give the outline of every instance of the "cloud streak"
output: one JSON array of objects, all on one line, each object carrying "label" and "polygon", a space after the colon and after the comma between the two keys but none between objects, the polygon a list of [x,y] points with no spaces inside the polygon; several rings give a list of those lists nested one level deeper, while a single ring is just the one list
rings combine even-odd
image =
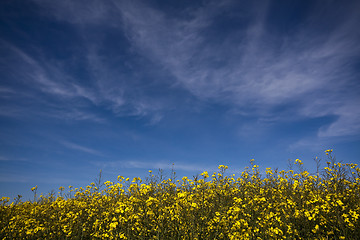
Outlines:
[{"label": "cloud streak", "polygon": [[70,142],[66,141],[62,141],[61,144],[66,147],[70,149],[71,149],[87,153],[93,155],[102,156],[104,155],[100,152],[91,148],[90,148],[83,146]]},{"label": "cloud streak", "polygon": [[[318,136],[325,137],[358,134],[360,130],[359,118],[360,114],[353,102],[359,101],[359,84],[355,84],[359,74],[351,70],[351,65],[360,52],[359,43],[360,37],[355,24],[360,21],[358,15],[352,11],[347,19],[340,19],[332,31],[312,32],[309,27],[331,18],[332,14],[330,10],[322,15],[314,11],[304,22],[305,26],[293,34],[285,36],[273,36],[267,29],[266,15],[268,10],[265,6],[259,14],[252,14],[247,17],[249,21],[247,32],[232,32],[222,38],[224,44],[219,46],[203,37],[203,33],[212,25],[217,13],[210,10],[197,11],[197,15],[190,19],[176,19],[167,16],[163,13],[139,2],[129,4],[123,4],[119,6],[125,23],[125,31],[140,53],[158,62],[171,72],[179,83],[200,99],[214,99],[219,102],[225,102],[241,109],[251,106],[256,113],[265,116],[272,115],[272,108],[294,101],[298,106],[297,115],[311,118],[329,115],[336,115],[340,118],[329,127],[320,129]],[[228,39],[243,40],[226,45]],[[215,60],[219,62],[218,66],[214,65]]]},{"label": "cloud streak", "polygon": [[[57,20],[74,26],[83,38],[85,49],[82,56],[87,59],[89,72],[92,79],[91,88],[77,83],[71,75],[55,64],[43,64],[15,46],[9,47],[24,62],[34,70],[27,74],[38,86],[42,91],[65,99],[84,98],[94,105],[108,108],[117,116],[127,115],[150,118],[149,122],[155,124],[162,119],[166,110],[174,107],[174,103],[164,98],[149,95],[140,78],[148,73],[145,66],[139,71],[139,75],[130,75],[123,73],[124,66],[118,68],[109,60],[103,59],[103,49],[104,39],[90,37],[94,29],[100,33],[106,33],[105,29],[111,29],[128,40],[129,52],[146,58],[161,70],[169,73],[174,77],[158,81],[172,89],[184,89],[201,101],[213,101],[226,104],[236,111],[274,119],[278,113],[274,109],[292,103],[297,109],[291,113],[303,118],[312,118],[335,115],[339,118],[329,126],[319,129],[318,137],[327,137],[359,134],[360,130],[359,118],[360,114],[354,102],[359,101],[359,85],[356,80],[360,75],[351,68],[360,52],[359,41],[359,32],[356,27],[359,17],[351,3],[338,10],[346,17],[336,17],[331,29],[322,29],[322,23],[333,20],[334,8],[327,3],[317,2],[295,30],[288,33],[273,33],[268,17],[273,3],[269,1],[260,8],[255,4],[241,7],[241,11],[232,9],[241,4],[231,1],[220,2],[212,1],[172,15],[155,8],[149,3],[142,1],[113,1],[109,2],[89,1],[83,9],[81,2],[63,1],[54,3],[40,0],[35,0],[37,4],[48,11]],[[231,27],[233,22],[241,22],[242,28],[233,28],[219,35],[216,31],[218,17],[225,13],[230,17],[226,26]],[[120,54],[119,48],[113,52]]]}]

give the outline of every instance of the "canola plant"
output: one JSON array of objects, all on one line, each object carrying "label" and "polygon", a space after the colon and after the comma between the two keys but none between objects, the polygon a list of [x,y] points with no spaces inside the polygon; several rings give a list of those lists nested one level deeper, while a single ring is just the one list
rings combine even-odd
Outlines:
[{"label": "canola plant", "polygon": [[[336,163],[331,155],[331,149],[325,152],[330,157],[326,167],[315,174],[310,174],[302,168],[302,161],[298,159],[294,163],[299,166],[299,171],[280,171],[267,168],[263,177],[260,173],[259,166],[252,161],[250,167],[245,169],[239,176],[225,174],[227,166],[220,165],[219,170],[210,176],[208,172],[204,172],[198,177],[191,179],[184,177],[178,180],[171,178],[162,180],[150,173],[148,180],[143,182],[141,178],[127,179],[120,175],[116,182],[105,181],[102,189],[95,182],[84,188],[74,188],[70,186],[66,194],[64,186],[59,188],[59,193],[36,197],[31,201],[22,202],[20,198],[10,203],[10,198],[2,197],[0,203],[0,239],[186,239],[190,240],[199,239],[360,239],[360,168],[355,164]],[[37,187],[31,189],[36,193]]]}]

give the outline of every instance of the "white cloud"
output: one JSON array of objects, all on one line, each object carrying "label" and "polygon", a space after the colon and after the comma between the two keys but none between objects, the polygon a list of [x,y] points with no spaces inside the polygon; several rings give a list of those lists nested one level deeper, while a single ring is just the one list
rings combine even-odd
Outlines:
[{"label": "white cloud", "polygon": [[38,58],[31,56],[24,51],[9,42],[1,41],[0,43],[5,47],[6,47],[16,60],[11,67],[16,71],[17,77],[22,77],[22,82],[28,82],[29,87],[35,88],[43,92],[63,98],[68,98],[83,97],[96,104],[97,100],[93,93],[89,90],[77,84],[75,80],[58,64],[45,59],[41,59],[41,52],[38,53]]},{"label": "white cloud", "polygon": [[76,144],[71,142],[65,141],[61,141],[61,144],[68,148],[84,152],[90,154],[99,156],[103,156],[104,155],[100,152],[91,148],[90,148]]},{"label": "white cloud", "polygon": [[319,137],[334,137],[345,136],[358,135],[360,131],[360,110],[359,105],[360,99],[356,99],[358,100],[342,106],[333,110],[339,117],[336,121],[330,124],[330,126],[320,128],[318,134]]},{"label": "white cloud", "polygon": [[[311,117],[325,116],[319,113],[327,115],[338,115],[339,119],[326,130],[321,130],[318,136],[341,136],[360,132],[358,121],[360,114],[355,105],[347,104],[358,92],[359,86],[351,87],[358,73],[349,72],[348,65],[353,57],[358,56],[360,52],[358,31],[354,31],[359,18],[357,14],[351,13],[348,19],[343,20],[330,32],[312,32],[312,25],[316,19],[311,15],[304,23],[304,27],[292,36],[273,36],[267,31],[265,19],[267,8],[263,8],[258,15],[253,15],[245,35],[239,36],[238,32],[231,33],[230,37],[237,39],[245,39],[242,43],[218,47],[218,46],[208,42],[209,38],[204,38],[203,32],[212,25],[212,21],[217,12],[207,11],[197,11],[198,15],[188,19],[180,19],[172,18],[157,10],[137,1],[125,4],[120,4],[119,8],[122,13],[125,25],[125,31],[140,53],[158,62],[173,73],[179,83],[200,99],[213,99],[235,105],[241,108],[250,106],[257,109],[256,113],[262,115],[272,114],[269,109],[290,101],[296,102],[299,108],[296,114]],[[214,59],[225,61],[226,65],[216,68],[211,67]],[[324,102],[321,112],[311,106],[316,102]],[[336,107],[331,103],[335,101],[339,104]],[[319,17],[326,18],[331,16],[324,15]],[[280,51],[275,51],[276,47],[280,47]],[[320,15],[315,11],[313,15]]]},{"label": "white cloud", "polygon": [[[24,51],[10,43],[2,41],[0,43],[5,47],[15,61],[11,63],[5,63],[13,69],[17,69],[16,74],[18,79],[29,87],[19,94],[14,94],[13,90],[7,87],[1,87],[2,97],[13,98],[25,97],[35,99],[50,108],[45,111],[37,113],[50,117],[63,118],[71,120],[89,120],[99,122],[104,122],[103,118],[87,111],[88,106],[81,101],[73,101],[75,100],[84,99],[97,107],[104,107],[110,110],[117,116],[133,116],[149,118],[149,124],[157,124],[163,117],[161,111],[167,107],[168,103],[149,97],[135,84],[129,81],[134,81],[108,65],[107,61],[96,52],[100,50],[93,47],[87,54],[89,75],[93,78],[81,83],[79,82],[67,71],[63,63],[47,61],[41,58],[41,53],[36,57],[31,56]],[[17,106],[18,107],[2,113],[2,115],[17,117],[28,111]],[[55,98],[61,104],[51,104],[36,93],[25,93],[32,91],[39,91],[46,94],[51,97]],[[85,83],[91,85],[85,87]]]},{"label": "white cloud", "polygon": [[[86,33],[96,27],[111,29],[127,36],[134,50],[174,76],[177,81],[168,83],[174,87],[182,87],[202,101],[210,100],[228,104],[239,111],[250,111],[260,116],[271,117],[273,108],[291,102],[297,105],[296,116],[312,118],[322,116],[337,115],[338,119],[328,129],[322,128],[319,132],[320,137],[346,135],[359,132],[358,118],[360,114],[355,105],[349,103],[359,97],[359,84],[353,84],[360,75],[351,70],[351,63],[360,53],[358,23],[360,18],[356,11],[357,7],[349,4],[339,9],[328,3],[314,3],[309,11],[309,16],[290,34],[286,32],[274,34],[267,29],[267,18],[270,2],[261,5],[261,9],[257,4],[243,5],[244,10],[236,15],[244,21],[244,27],[230,31],[209,32],[215,25],[217,16],[233,8],[237,1],[210,1],[197,8],[188,8],[186,12],[173,16],[152,7],[151,3],[143,1],[114,1],[110,2],[88,1],[84,8],[83,2],[64,1],[54,2],[36,0],[36,2],[59,20],[74,24],[87,40],[84,44],[88,46],[88,62],[97,86],[97,91],[57,79],[66,79],[66,71],[48,65],[45,70],[37,61],[18,49],[14,49],[22,59],[36,70],[32,77],[41,85],[43,90],[64,97],[82,96],[95,104],[109,104],[109,108],[116,114],[126,114],[149,117],[151,122],[157,122],[163,117],[162,111],[168,107],[168,103],[157,101],[140,91],[138,95],[128,93],[135,90],[126,76],[113,69],[99,53],[99,43],[86,37]],[[322,29],[322,24],[332,21],[335,15],[335,20],[329,24],[329,29]],[[48,72],[54,72],[59,78],[51,79]],[[323,11],[319,12],[320,6]]]}]

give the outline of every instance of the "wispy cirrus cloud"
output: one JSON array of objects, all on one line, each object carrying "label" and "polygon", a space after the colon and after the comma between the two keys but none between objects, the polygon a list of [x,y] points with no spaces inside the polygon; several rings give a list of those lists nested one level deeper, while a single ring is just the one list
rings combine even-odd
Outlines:
[{"label": "wispy cirrus cloud", "polygon": [[68,119],[81,120],[90,120],[101,121],[100,117],[88,112],[81,101],[74,103],[74,99],[84,100],[96,105],[100,103],[94,91],[76,82],[72,76],[68,74],[65,68],[55,62],[48,61],[41,57],[41,50],[36,58],[11,43],[2,40],[0,43],[3,49],[5,48],[8,56],[3,65],[5,69],[9,72],[8,76],[13,76],[13,81],[19,84],[15,87],[2,87],[5,91],[2,97],[7,96],[7,106],[3,106],[10,109],[10,111],[4,111],[4,114],[15,117],[30,116],[35,113],[29,109],[27,102],[31,101],[34,104],[40,104],[44,107],[42,111],[37,112],[38,115],[51,117],[52,116],[59,118],[64,117]]},{"label": "wispy cirrus cloud", "polygon": [[[96,107],[102,107],[109,108],[114,114],[122,116],[125,115],[137,116],[141,117],[146,116],[150,118],[150,123],[156,123],[162,118],[160,113],[155,113],[162,108],[161,103],[157,103],[152,99],[145,99],[141,96],[135,97],[123,96],[122,92],[131,87],[127,84],[123,84],[119,76],[118,72],[112,70],[106,65],[102,65],[98,55],[93,55],[89,60],[89,69],[94,81],[90,85],[85,82],[79,82],[66,69],[62,62],[51,62],[41,58],[41,51],[36,58],[30,55],[21,49],[10,43],[3,40],[0,43],[10,57],[13,62],[4,62],[4,65],[19,82],[22,86],[17,86],[16,90],[6,86],[2,86],[0,90],[2,93],[1,97],[11,101],[12,100],[17,101],[23,99],[29,99],[35,103],[39,103],[47,107],[47,110],[36,113],[50,117],[61,118],[71,120],[88,120],[98,122],[105,122],[104,118],[86,109],[90,106],[84,100]],[[21,104],[15,104],[11,107],[8,102],[7,106],[1,107],[8,110],[1,111],[1,115],[12,117],[17,117],[25,115],[29,116],[29,109],[25,107],[21,109]],[[39,92],[48,95],[45,98]]]},{"label": "wispy cirrus cloud", "polygon": [[[58,63],[49,61],[45,58],[31,56],[24,51],[9,42],[1,41],[2,45],[7,48],[11,55],[16,58],[15,64],[11,66],[12,70],[17,68],[17,72],[22,78],[23,82],[31,81],[27,84],[43,92],[63,98],[67,98],[82,97],[96,104],[97,102],[96,96],[92,93],[90,89],[86,89],[75,81],[74,77],[68,74],[64,68]],[[42,56],[41,51],[39,51],[37,56]]]},{"label": "wispy cirrus cloud", "polygon": [[[171,72],[179,83],[200,99],[211,99],[232,105],[236,108],[246,108],[250,106],[257,114],[268,116],[273,114],[272,109],[290,102],[295,103],[298,107],[296,114],[301,117],[316,117],[330,115],[340,116],[329,128],[322,127],[317,135],[323,137],[359,134],[360,130],[359,118],[360,114],[353,102],[359,101],[359,85],[356,80],[360,74],[350,68],[360,51],[358,43],[360,39],[356,25],[360,17],[352,10],[357,8],[350,5],[346,6],[348,17],[335,22],[332,30],[321,29],[314,31],[310,25],[319,24],[332,18],[333,12],[323,5],[324,13],[319,13],[316,5],[310,16],[303,20],[303,26],[294,33],[287,35],[273,35],[267,28],[267,7],[258,10],[257,6],[250,9],[253,13],[242,17],[247,19],[248,24],[245,31],[232,31],[221,37],[221,42],[214,43],[203,35],[214,24],[213,20],[228,4],[215,11],[201,9],[198,14],[186,19],[174,19],[142,2],[125,2],[118,5],[124,20],[125,31],[140,53],[156,61]],[[240,42],[232,41],[228,39],[236,39]]]},{"label": "wispy cirrus cloud", "polygon": [[91,148],[86,147],[78,144],[66,141],[61,141],[61,144],[66,147],[70,149],[71,149],[83,152],[90,154],[99,156],[103,156],[104,155],[100,152]]},{"label": "wispy cirrus cloud", "polygon": [[149,96],[146,92],[149,87],[151,91],[154,87],[151,79],[147,82],[143,82],[139,78],[137,71],[141,72],[141,69],[137,70],[130,63],[124,62],[118,63],[122,65],[129,65],[125,67],[125,69],[130,68],[135,74],[127,74],[123,73],[124,69],[120,68],[115,68],[110,65],[114,64],[107,61],[105,57],[101,55],[101,48],[97,47],[91,46],[86,57],[89,71],[95,84],[98,94],[102,101],[104,106],[108,108],[117,116],[131,116],[144,117],[148,118],[150,124],[156,123],[162,119],[162,111],[169,108],[169,104],[155,96]]},{"label": "wispy cirrus cloud", "polygon": [[[144,83],[139,76],[130,76],[117,69],[114,64],[102,56],[103,39],[91,37],[94,30],[106,34],[105,30],[110,28],[120,36],[127,38],[130,53],[145,57],[162,71],[168,72],[174,77],[160,81],[174,89],[184,89],[201,101],[213,101],[226,104],[237,111],[271,118],[280,113],[274,110],[291,102],[297,109],[291,112],[299,117],[310,118],[332,115],[338,116],[337,120],[327,127],[322,127],[318,133],[318,137],[325,137],[356,134],[360,133],[359,114],[355,105],[350,103],[359,101],[359,73],[353,70],[356,57],[360,55],[358,23],[359,17],[355,10],[359,4],[352,2],[346,3],[339,11],[344,14],[335,13],[331,3],[316,2],[295,28],[288,31],[272,31],[268,16],[274,2],[268,1],[260,7],[256,4],[243,5],[234,1],[217,2],[210,1],[171,15],[144,1],[114,1],[108,2],[90,1],[85,5],[70,1],[52,2],[35,0],[42,8],[48,10],[57,21],[66,22],[73,26],[83,37],[87,52],[83,53],[89,64],[89,71],[96,87],[86,88],[79,84],[70,84],[71,80],[54,82],[43,71],[38,70],[33,77],[46,90],[63,97],[80,96],[94,103],[109,107],[115,114],[124,115],[148,116],[156,124],[163,116],[163,111],[172,107],[168,101],[150,95],[140,86]],[[36,61],[22,52],[14,49],[24,61],[38,69]],[[216,31],[219,26],[218,17],[227,15],[225,26],[231,30]],[[57,70],[49,66],[48,71],[55,72],[63,79],[67,79],[64,70]],[[139,71],[144,77],[147,73],[143,65]],[[332,22],[331,27],[323,28],[324,22]],[[240,23],[241,27],[236,27],[233,22]]]}]

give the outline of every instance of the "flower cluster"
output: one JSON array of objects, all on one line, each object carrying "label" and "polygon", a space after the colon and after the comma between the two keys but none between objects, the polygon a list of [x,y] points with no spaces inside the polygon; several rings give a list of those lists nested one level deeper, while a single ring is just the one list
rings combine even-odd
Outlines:
[{"label": "flower cluster", "polygon": [[[0,203],[0,239],[7,239],[213,239],[360,239],[360,168],[355,164],[346,164],[329,161],[321,174],[310,174],[304,170],[296,172],[292,170],[282,171],[266,168],[265,175],[261,176],[259,166],[251,162],[251,167],[247,168],[238,176],[225,174],[227,166],[219,165],[219,171],[209,175],[208,171],[192,179],[184,177],[180,180],[173,178],[163,180],[151,174],[145,182],[139,178],[129,179],[119,176],[116,182],[105,181],[101,189],[95,182],[84,188],[74,188],[70,186],[68,193],[64,194],[65,188],[60,186],[58,195],[38,196],[32,201],[23,202],[19,199],[11,204],[8,198],[2,197]],[[301,160],[297,159],[294,164],[302,165]],[[31,189],[36,193],[37,187]]]}]

